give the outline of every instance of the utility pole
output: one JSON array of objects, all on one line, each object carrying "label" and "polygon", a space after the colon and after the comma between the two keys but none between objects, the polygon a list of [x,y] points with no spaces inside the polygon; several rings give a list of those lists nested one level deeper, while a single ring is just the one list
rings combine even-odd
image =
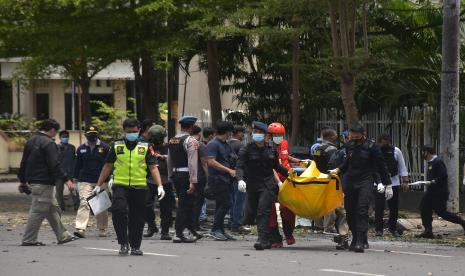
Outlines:
[{"label": "utility pole", "polygon": [[441,89],[440,152],[448,171],[448,184],[450,195],[449,197],[448,208],[451,212],[459,212],[459,114],[459,69],[460,49],[459,45],[460,37],[460,24],[459,20],[460,16],[460,0],[443,0],[443,21],[442,44],[442,66]]}]

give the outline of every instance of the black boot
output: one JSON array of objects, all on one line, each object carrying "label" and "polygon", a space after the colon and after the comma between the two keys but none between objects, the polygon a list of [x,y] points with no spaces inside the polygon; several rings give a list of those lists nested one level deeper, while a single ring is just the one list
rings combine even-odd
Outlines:
[{"label": "black boot", "polygon": [[[348,240],[347,236],[336,236],[334,239],[335,242],[337,242],[336,249],[339,250],[347,250],[349,247]],[[336,238],[337,237],[339,238]]]},{"label": "black boot", "polygon": [[365,231],[364,238],[364,244],[363,242],[364,249],[369,249],[368,237],[368,233],[366,232]]},{"label": "black boot", "polygon": [[119,255],[122,256],[127,256],[129,253],[129,246],[128,244],[125,244],[121,245],[121,247],[119,251]]},{"label": "black boot", "polygon": [[349,251],[355,251],[355,246],[357,242],[357,238],[355,234],[352,235],[352,240],[349,246]]},{"label": "black boot", "polygon": [[359,253],[364,253],[364,243],[366,235],[364,232],[359,231],[358,233],[357,231],[357,240],[354,248],[354,252]]},{"label": "black boot", "polygon": [[172,238],[168,233],[162,232],[161,235],[160,240],[172,240]]},{"label": "black boot", "polygon": [[195,238],[197,240],[199,240],[203,238],[203,235],[194,230],[191,229],[190,232]]},{"label": "black boot", "polygon": [[150,237],[151,237],[156,233],[158,233],[158,229],[149,229],[151,228],[147,229],[147,231],[143,236],[147,238]]}]

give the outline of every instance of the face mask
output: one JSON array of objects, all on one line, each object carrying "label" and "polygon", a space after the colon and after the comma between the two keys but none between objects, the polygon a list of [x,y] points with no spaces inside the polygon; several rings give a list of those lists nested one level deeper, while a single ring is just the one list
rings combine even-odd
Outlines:
[{"label": "face mask", "polygon": [[273,137],[273,142],[276,144],[281,144],[283,140],[283,137],[281,136],[277,137]]},{"label": "face mask", "polygon": [[89,135],[87,136],[86,137],[89,142],[96,142],[98,139],[98,135]]},{"label": "face mask", "polygon": [[351,139],[357,144],[361,144],[363,142],[363,138],[359,138],[361,139]]},{"label": "face mask", "polygon": [[132,142],[137,141],[137,140],[139,137],[139,133],[126,133],[125,136],[126,140],[130,142]]},{"label": "face mask", "polygon": [[265,135],[261,133],[253,133],[252,136],[253,141],[256,142],[262,142],[264,139]]},{"label": "face mask", "polygon": [[69,137],[61,137],[60,139],[61,143],[66,144],[68,144],[69,140]]}]

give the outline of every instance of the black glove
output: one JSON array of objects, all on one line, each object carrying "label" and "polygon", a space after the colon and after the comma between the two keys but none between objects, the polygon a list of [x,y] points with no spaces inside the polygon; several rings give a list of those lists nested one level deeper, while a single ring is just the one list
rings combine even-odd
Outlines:
[{"label": "black glove", "polygon": [[20,193],[25,193],[26,195],[30,195],[31,193],[31,191],[29,187],[26,183],[22,183],[18,188]]}]

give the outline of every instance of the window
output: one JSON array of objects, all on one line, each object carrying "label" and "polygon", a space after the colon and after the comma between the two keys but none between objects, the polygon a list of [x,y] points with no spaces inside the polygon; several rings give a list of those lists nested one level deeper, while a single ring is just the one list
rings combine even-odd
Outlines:
[{"label": "window", "polygon": [[36,119],[39,120],[44,120],[49,118],[49,94],[36,94]]},{"label": "window", "polygon": [[95,82],[97,87],[101,87],[101,81],[100,80],[96,80],[96,82]]},{"label": "window", "polygon": [[0,114],[6,113],[10,114],[13,113],[13,94],[11,82],[4,81],[0,81]]},{"label": "window", "polygon": [[106,80],[106,85],[107,87],[111,87],[112,85],[112,84],[111,80]]}]

